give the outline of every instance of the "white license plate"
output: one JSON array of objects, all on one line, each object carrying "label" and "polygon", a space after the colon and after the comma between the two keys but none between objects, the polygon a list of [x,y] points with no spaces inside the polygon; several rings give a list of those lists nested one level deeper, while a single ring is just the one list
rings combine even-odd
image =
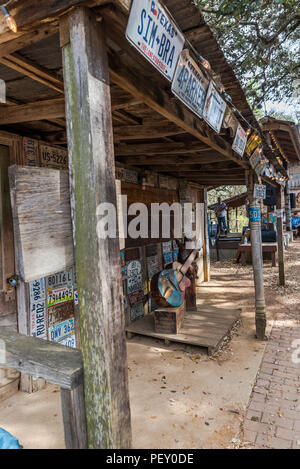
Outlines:
[{"label": "white license plate", "polygon": [[133,0],[130,14],[126,32],[126,36],[130,43],[139,50],[144,57],[165,76],[168,80],[172,81],[180,54],[183,48],[185,40],[184,36],[172,20],[166,11],[159,2],[151,0]]}]

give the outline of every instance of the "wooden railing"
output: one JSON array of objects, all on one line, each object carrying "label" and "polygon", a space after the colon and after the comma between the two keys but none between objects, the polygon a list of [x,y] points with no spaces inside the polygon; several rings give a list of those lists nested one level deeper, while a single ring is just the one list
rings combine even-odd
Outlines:
[{"label": "wooden railing", "polygon": [[32,376],[35,378],[41,378],[52,384],[59,386],[61,391],[62,412],[64,425],[65,443],[67,449],[83,449],[87,448],[87,435],[86,418],[84,397],[83,376],[82,360],[80,351],[69,348],[39,339],[22,335],[6,327],[0,327],[0,366],[4,366]]}]

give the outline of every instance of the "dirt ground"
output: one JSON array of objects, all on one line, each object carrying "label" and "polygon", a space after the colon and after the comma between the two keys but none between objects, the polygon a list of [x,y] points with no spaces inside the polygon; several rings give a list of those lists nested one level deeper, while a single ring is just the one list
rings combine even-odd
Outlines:
[{"label": "dirt ground", "polygon": [[[258,342],[255,338],[253,274],[251,266],[242,267],[229,261],[212,263],[212,281],[198,288],[198,303],[223,307],[243,307],[240,326],[233,332],[231,341],[225,344],[217,355],[209,358],[204,350],[173,344],[167,346],[161,341],[136,336],[128,342],[128,358],[133,439],[133,448],[231,448],[240,447],[240,437],[242,424],[267,342]],[[0,426],[14,434],[25,448],[63,448],[63,431],[60,407],[60,395],[52,385],[45,390],[32,395],[18,394],[0,404]],[[287,285],[286,289],[278,287],[278,268],[272,268],[269,261],[264,266],[269,327],[269,331],[277,312],[285,310],[294,315],[300,315],[300,286],[298,286],[298,275],[300,268],[300,243],[294,243],[287,252]]]}]

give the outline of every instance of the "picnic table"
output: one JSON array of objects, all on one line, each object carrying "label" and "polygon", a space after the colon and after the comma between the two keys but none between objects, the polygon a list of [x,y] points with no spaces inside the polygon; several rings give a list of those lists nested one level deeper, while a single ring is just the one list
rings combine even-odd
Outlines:
[{"label": "picnic table", "polygon": [[[262,249],[263,253],[270,252],[272,257],[272,267],[276,267],[276,254],[278,247],[277,243],[262,243]],[[246,254],[247,252],[251,252],[252,246],[251,248],[251,243],[247,243],[249,244],[243,244],[239,245],[238,250],[237,257],[237,261],[238,263],[240,258],[240,260],[242,265],[245,266],[246,264]]]}]

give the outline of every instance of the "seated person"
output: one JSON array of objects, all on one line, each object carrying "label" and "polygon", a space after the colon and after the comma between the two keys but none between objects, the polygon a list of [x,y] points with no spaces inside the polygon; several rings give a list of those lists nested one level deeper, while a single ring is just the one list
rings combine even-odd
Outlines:
[{"label": "seated person", "polygon": [[300,218],[298,212],[295,212],[293,216],[292,217],[292,227],[293,231],[296,230],[297,230],[297,236],[299,236],[300,234]]}]

